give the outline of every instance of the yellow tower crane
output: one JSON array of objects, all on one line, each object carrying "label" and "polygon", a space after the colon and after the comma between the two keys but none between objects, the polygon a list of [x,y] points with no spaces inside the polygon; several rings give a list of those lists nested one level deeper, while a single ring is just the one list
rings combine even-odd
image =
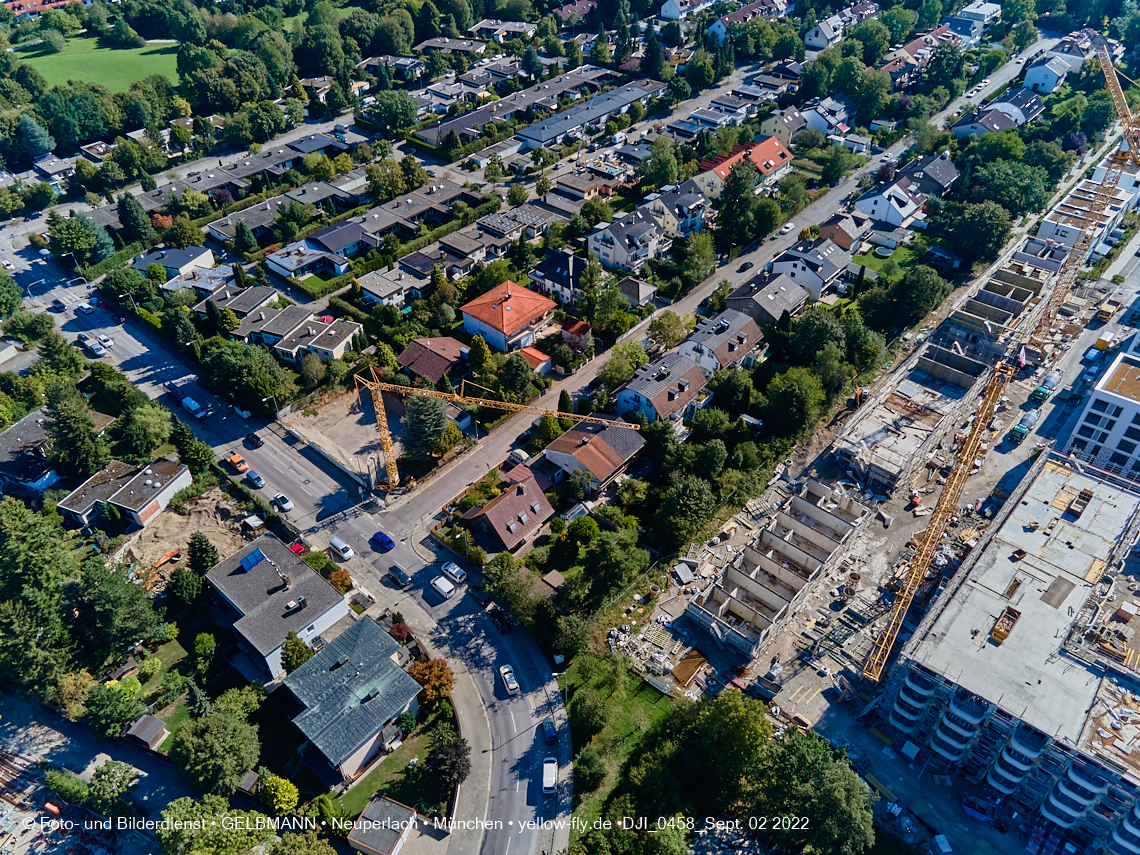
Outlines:
[{"label": "yellow tower crane", "polygon": [[[968,436],[956,456],[915,555],[909,565],[903,587],[892,605],[885,628],[878,635],[863,670],[863,677],[876,681],[880,679],[914,596],[926,577],[950,520],[957,508],[966,481],[975,463],[983,436],[993,416],[997,404],[1010,378],[1016,374],[1016,363],[1012,360],[995,368],[983,395]],[[1099,224],[1099,216],[1113,199],[1118,182],[1129,161],[1140,166],[1140,131],[1129,109],[1107,49],[1102,46],[1098,56],[1105,79],[1125,131],[1123,141],[1106,163],[1107,172],[1090,203],[1091,214],[1069,216],[1068,222],[1080,231],[1079,237],[1063,263],[1039,321],[1027,341],[1045,358],[1057,314],[1067,298],[1086,259]]]},{"label": "yellow tower crane", "polygon": [[560,412],[542,407],[498,401],[464,394],[469,381],[461,383],[460,394],[446,393],[424,388],[387,383],[378,380],[373,369],[369,368],[369,378],[362,373],[355,375],[358,399],[363,388],[371,393],[376,414],[376,424],[384,457],[387,478],[386,489],[391,490],[399,485],[400,479],[395,452],[383,401],[383,393],[388,392],[407,397],[412,396],[432,398],[456,404],[475,405],[512,412],[533,414],[541,416],[549,413],[557,419],[611,426],[639,430],[639,425],[609,418]]}]

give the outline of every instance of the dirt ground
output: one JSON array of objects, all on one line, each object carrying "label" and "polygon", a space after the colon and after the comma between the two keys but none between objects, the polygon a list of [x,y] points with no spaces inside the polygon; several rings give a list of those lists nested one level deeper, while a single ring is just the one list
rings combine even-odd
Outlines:
[{"label": "dirt ground", "polygon": [[[375,456],[373,467],[383,465],[383,454],[376,426],[376,417],[370,395],[365,391],[362,403],[354,390],[316,403],[307,408],[317,410],[316,415],[305,415],[301,412],[290,413],[281,420],[284,425],[305,440],[331,454],[355,472],[361,468],[361,461]],[[396,395],[386,395],[384,399],[388,425],[398,457],[402,452],[400,441],[402,430],[401,419],[405,411],[404,401]]]},{"label": "dirt ground", "polygon": [[[237,551],[244,543],[240,530],[240,518],[245,515],[234,515],[234,501],[219,488],[213,488],[208,493],[189,504],[184,515],[169,511],[162,513],[133,540],[126,545],[118,557],[121,562],[151,568],[171,550],[181,550],[183,554],[181,561],[164,563],[159,575],[163,581],[177,567],[186,566],[188,545],[192,534],[200,531],[208,537],[222,559]],[[157,587],[162,588],[161,580]]]}]

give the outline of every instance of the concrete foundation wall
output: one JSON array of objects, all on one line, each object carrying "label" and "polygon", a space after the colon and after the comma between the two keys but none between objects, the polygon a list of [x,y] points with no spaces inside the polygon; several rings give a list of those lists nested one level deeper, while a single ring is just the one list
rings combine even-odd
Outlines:
[{"label": "concrete foundation wall", "polygon": [[926,372],[939,379],[967,389],[973,385],[976,379],[986,371],[987,364],[956,353],[950,350],[930,344],[919,360],[919,369]]},{"label": "concrete foundation wall", "polygon": [[1004,267],[994,273],[992,279],[1027,289],[1038,295],[1042,292],[1047,277],[1042,274],[1046,273],[1039,268],[1022,265],[1018,265],[1019,269]]},{"label": "concrete foundation wall", "polygon": [[807,584],[808,578],[789,567],[785,567],[780,563],[771,559],[768,555],[760,553],[748,546],[745,551],[745,568],[754,568],[759,572],[767,573],[798,591]]},{"label": "concrete foundation wall", "polygon": [[1023,307],[1014,301],[993,293],[984,291],[978,291],[976,298],[968,300],[964,307],[970,313],[982,316],[991,321],[996,321],[1004,324],[1017,315]]},{"label": "concrete foundation wall", "polygon": [[743,633],[719,619],[717,615],[703,607],[694,600],[687,605],[685,614],[699,626],[709,633],[725,648],[739,652],[743,656],[750,659],[755,656],[765,637],[763,631],[758,635]]},{"label": "concrete foundation wall", "polygon": [[853,527],[867,514],[869,509],[864,505],[853,498],[811,478],[806,484],[801,495],[813,504],[824,509],[838,520],[846,523]]},{"label": "concrete foundation wall", "polygon": [[813,573],[823,563],[815,557],[783,539],[773,531],[764,531],[759,540],[760,545],[769,550],[773,550],[776,554],[768,556],[778,562],[785,560],[792,564]]},{"label": "concrete foundation wall", "polygon": [[949,323],[970,333],[989,339],[998,338],[1006,329],[1004,324],[994,322],[983,316],[960,309],[954,311],[949,318]]},{"label": "concrete foundation wall", "polygon": [[[777,592],[765,586],[762,582],[734,567],[728,568],[720,585],[734,597],[739,597],[745,594],[757,600],[771,610],[772,615],[778,614],[788,603],[790,598],[783,597]],[[761,615],[765,612],[760,610]]]},{"label": "concrete foundation wall", "polygon": [[801,514],[822,529],[822,534],[838,548],[854,526],[837,519],[822,509],[814,505],[803,498],[797,496],[792,498],[789,506],[793,516]]},{"label": "concrete foundation wall", "polygon": [[1034,295],[1032,291],[1025,288],[1001,282],[991,279],[986,284],[977,294],[977,298],[986,302],[991,302],[998,299],[1005,300],[1016,305],[1016,309],[997,301],[992,304],[1008,308],[1016,314],[1023,310],[1025,306]]}]

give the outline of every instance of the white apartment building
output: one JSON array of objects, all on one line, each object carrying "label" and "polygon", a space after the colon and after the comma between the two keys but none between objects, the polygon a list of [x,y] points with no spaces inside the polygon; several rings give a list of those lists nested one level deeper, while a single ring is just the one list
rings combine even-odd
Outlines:
[{"label": "white apartment building", "polygon": [[1106,468],[1122,472],[1133,477],[1140,477],[1140,354],[1140,336],[1134,336],[1104,370],[1087,401],[1076,428],[1069,439],[1065,450],[1082,459],[1090,460]]}]

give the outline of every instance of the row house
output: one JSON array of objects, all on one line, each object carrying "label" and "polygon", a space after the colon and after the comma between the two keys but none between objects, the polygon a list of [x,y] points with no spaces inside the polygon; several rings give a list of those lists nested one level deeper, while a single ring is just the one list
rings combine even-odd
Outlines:
[{"label": "row house", "polygon": [[474,38],[491,40],[496,43],[500,44],[513,39],[532,39],[537,31],[537,24],[529,22],[507,21],[488,19],[483,19],[467,30]]},{"label": "row house", "polygon": [[750,160],[757,170],[756,192],[776,184],[791,171],[793,155],[778,138],[770,136],[756,143],[737,145],[727,155],[701,161],[697,175],[691,180],[711,199],[718,199],[734,166],[745,159]]}]

